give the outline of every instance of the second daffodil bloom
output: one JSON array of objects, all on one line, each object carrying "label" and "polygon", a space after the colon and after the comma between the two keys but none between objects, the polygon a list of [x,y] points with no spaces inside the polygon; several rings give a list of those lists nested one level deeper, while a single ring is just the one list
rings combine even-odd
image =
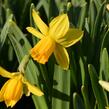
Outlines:
[{"label": "second daffodil bloom", "polygon": [[0,75],[7,78],[10,78],[3,86],[1,89],[0,94],[0,102],[4,101],[7,107],[11,106],[10,107],[12,108],[21,98],[24,92],[23,87],[24,86],[25,86],[24,88],[26,87],[27,92],[26,95],[28,96],[30,92],[38,96],[42,96],[43,94],[43,92],[38,88],[28,82],[20,72],[12,73],[11,73],[7,71],[1,67],[0,68]]},{"label": "second daffodil bloom", "polygon": [[67,14],[63,14],[58,16],[52,20],[48,26],[43,22],[35,10],[33,10],[32,13],[33,19],[39,30],[39,31],[32,27],[27,27],[28,32],[32,33],[32,34],[40,39],[41,39],[30,51],[30,53],[34,60],[38,61],[40,63],[45,64],[48,60],[48,59],[54,51],[54,54],[57,62],[62,68],[67,69],[68,69],[69,65],[69,56],[67,52],[66,47],[67,47],[71,46],[77,42],[81,39],[83,35],[83,31],[82,31],[78,29],[73,28],[69,28],[69,20]]}]

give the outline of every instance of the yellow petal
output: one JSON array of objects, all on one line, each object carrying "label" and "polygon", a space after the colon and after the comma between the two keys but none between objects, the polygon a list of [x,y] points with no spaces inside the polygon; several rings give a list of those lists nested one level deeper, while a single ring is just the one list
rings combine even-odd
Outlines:
[{"label": "yellow petal", "polygon": [[83,36],[83,31],[82,31],[78,29],[72,28],[73,29],[69,29],[65,36],[57,40],[57,43],[61,44],[62,46],[67,47],[71,46],[78,42]]},{"label": "yellow petal", "polygon": [[26,28],[28,32],[29,32],[40,39],[44,38],[45,36],[36,30],[36,29],[32,27],[28,27]]},{"label": "yellow petal", "polygon": [[18,101],[12,100],[5,100],[5,103],[7,107],[11,107],[12,108],[17,102]]},{"label": "yellow petal", "polygon": [[45,35],[47,35],[48,31],[48,27],[41,19],[34,9],[33,9],[32,13],[33,19],[35,23],[41,32]]},{"label": "yellow petal", "polygon": [[18,101],[21,97],[23,93],[23,86],[22,81],[22,77],[23,76],[19,75],[13,78],[8,80],[8,82],[7,86],[5,90],[4,96],[4,100],[11,100]]},{"label": "yellow petal", "polygon": [[24,83],[27,87],[28,90],[35,95],[40,96],[44,95],[44,93],[37,87],[36,87],[28,82],[26,80]]},{"label": "yellow petal", "polygon": [[54,39],[56,40],[54,41],[58,41],[58,39],[62,38],[67,32],[69,28],[69,22],[67,14],[63,14],[57,17],[52,20],[49,26],[50,26],[49,32],[49,36],[50,36]]},{"label": "yellow petal", "polygon": [[1,91],[0,92],[0,102],[4,100],[3,99]]},{"label": "yellow petal", "polygon": [[31,49],[30,53],[33,59],[37,61],[42,64],[45,64],[46,63],[53,52],[55,48],[55,43],[53,39],[49,37],[46,37],[42,39]]},{"label": "yellow petal", "polygon": [[0,94],[0,101],[1,103],[4,99],[4,94],[6,89],[9,82],[8,80],[6,83],[5,81],[5,83],[1,89]]},{"label": "yellow petal", "polygon": [[104,81],[100,80],[99,83],[103,88],[109,92],[109,82]]},{"label": "yellow petal", "polygon": [[2,77],[11,78],[13,77],[13,74],[5,70],[4,68],[0,67],[0,74]]},{"label": "yellow petal", "polygon": [[[14,101],[18,101],[20,98],[21,100],[21,98],[23,94],[23,85],[22,80],[19,79],[17,82],[17,83],[14,90],[15,92],[13,94],[13,99]],[[16,77],[15,79],[17,80]],[[17,76],[17,78],[18,78],[18,77]]]},{"label": "yellow petal", "polygon": [[58,44],[57,43],[55,51],[54,52],[54,53],[56,60],[61,67],[66,70],[68,69],[69,65],[69,56],[66,49],[60,45]]}]

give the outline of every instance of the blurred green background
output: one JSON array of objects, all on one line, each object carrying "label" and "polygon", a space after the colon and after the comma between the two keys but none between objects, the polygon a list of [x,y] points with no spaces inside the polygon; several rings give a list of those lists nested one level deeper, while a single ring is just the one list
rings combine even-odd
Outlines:
[{"label": "blurred green background", "polygon": [[[79,28],[84,31],[84,35],[81,41],[76,44],[68,49],[70,57],[70,65],[69,70],[65,71],[56,63],[54,56],[51,56],[48,63],[44,65],[39,64],[31,59],[30,60],[27,66],[25,75],[28,80],[39,87],[44,91],[45,95],[41,97],[39,97],[32,95],[29,97],[22,96],[24,97],[12,108],[15,109],[58,109],[105,109],[106,106],[108,106],[109,98],[109,93],[103,90],[101,86],[98,83],[99,80],[104,80],[109,81],[109,53],[108,55],[109,49],[109,11],[106,7],[109,2],[109,0],[0,0],[0,65],[9,71],[16,71],[19,64],[24,56],[29,53],[27,52],[36,44],[38,40],[36,37],[32,37],[26,30],[26,26],[33,26],[37,28],[33,21],[31,14],[31,10],[34,8],[39,11],[41,17],[46,24],[47,24],[56,16],[62,13],[67,13],[69,17],[71,27]],[[0,88],[3,84],[7,80],[1,77],[0,76]],[[3,101],[0,105],[0,109],[7,109]]]}]

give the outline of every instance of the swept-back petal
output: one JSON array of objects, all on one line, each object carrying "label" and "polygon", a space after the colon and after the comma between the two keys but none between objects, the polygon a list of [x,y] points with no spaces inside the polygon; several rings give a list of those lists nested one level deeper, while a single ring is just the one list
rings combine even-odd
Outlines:
[{"label": "swept-back petal", "polygon": [[29,32],[40,39],[44,38],[45,36],[35,29],[36,28],[30,27],[28,27],[26,28],[28,32]]},{"label": "swept-back petal", "polygon": [[54,52],[54,53],[56,60],[61,67],[66,70],[68,69],[69,65],[69,56],[66,49],[60,45],[58,44],[57,43],[55,51]]},{"label": "swept-back petal", "polygon": [[67,14],[63,14],[53,19],[49,25],[50,29],[49,30],[49,35],[54,39],[56,40],[54,41],[58,41],[58,39],[62,38],[67,32],[69,28],[69,22]]},{"label": "swept-back petal", "polygon": [[35,23],[41,32],[45,35],[48,33],[48,27],[41,19],[35,10],[33,9],[32,13],[33,19]]},{"label": "swept-back petal", "polygon": [[5,100],[5,103],[8,108],[10,105],[11,108],[18,102],[15,100]]},{"label": "swept-back petal", "polygon": [[28,90],[35,95],[40,96],[44,95],[44,93],[37,87],[36,87],[28,82],[29,81],[25,81],[24,83],[27,87]]},{"label": "swept-back petal", "polygon": [[109,82],[108,82],[101,80],[100,79],[99,83],[103,88],[109,92]]},{"label": "swept-back petal", "polygon": [[78,29],[72,28],[73,29],[69,29],[65,36],[57,40],[57,44],[58,43],[65,47],[68,47],[75,44],[76,43],[83,37],[83,31]]},{"label": "swept-back petal", "polygon": [[5,68],[0,67],[0,74],[2,77],[11,78],[13,77],[13,74],[4,69]]}]

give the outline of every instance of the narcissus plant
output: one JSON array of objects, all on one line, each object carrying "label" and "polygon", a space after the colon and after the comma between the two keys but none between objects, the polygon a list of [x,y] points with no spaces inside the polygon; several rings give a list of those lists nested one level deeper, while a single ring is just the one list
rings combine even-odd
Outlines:
[{"label": "narcissus plant", "polygon": [[32,34],[40,39],[41,39],[30,51],[30,53],[33,59],[42,64],[45,64],[48,60],[52,53],[54,53],[57,63],[64,69],[68,69],[69,65],[69,56],[67,52],[66,48],[71,46],[77,42],[81,39],[83,35],[83,31],[75,28],[69,28],[69,20],[67,14],[62,14],[54,18],[49,24],[49,26],[46,25],[41,19],[37,12],[33,9],[32,13],[33,19],[39,30],[39,31],[32,27],[27,27],[28,32],[32,33]]}]

